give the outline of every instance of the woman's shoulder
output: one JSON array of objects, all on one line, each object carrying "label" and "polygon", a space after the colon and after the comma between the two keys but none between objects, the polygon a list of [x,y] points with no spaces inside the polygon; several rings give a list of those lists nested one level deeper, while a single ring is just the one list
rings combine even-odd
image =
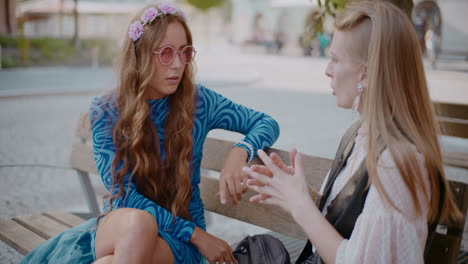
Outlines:
[{"label": "woman's shoulder", "polygon": [[[430,181],[423,154],[411,143],[407,143],[407,147],[393,154],[388,148],[384,150],[380,156],[377,166],[377,175],[381,183],[384,190],[389,197],[393,204],[398,207],[405,216],[414,216],[415,209],[414,204],[407,201],[412,201],[413,199],[412,193],[416,192],[420,204],[425,212],[427,208],[426,194],[430,192]],[[417,170],[416,174],[410,173],[413,179],[405,179],[400,170],[398,164]],[[411,188],[407,183],[407,181],[417,182],[421,183]],[[404,168],[400,168],[404,171],[408,171]],[[415,178],[419,176],[419,180]]]},{"label": "woman's shoulder", "polygon": [[95,111],[100,109],[105,110],[116,108],[116,91],[111,91],[100,95],[93,98],[91,103],[90,108],[91,111],[95,110]]},{"label": "woman's shoulder", "polygon": [[200,99],[212,96],[215,92],[212,90],[208,88],[202,84],[195,84],[195,94],[198,100],[199,99]]},{"label": "woman's shoulder", "polygon": [[415,145],[409,142],[397,144],[406,146],[402,149],[396,149],[393,154],[388,148],[384,149],[380,156],[378,163],[378,168],[389,169],[397,169],[397,162],[405,163],[405,161],[409,161],[407,157],[414,157],[415,161],[419,167],[420,170],[425,170],[425,166],[421,167],[420,165],[424,165],[425,159],[422,153],[417,149]]},{"label": "woman's shoulder", "polygon": [[111,91],[96,97],[92,101],[90,105],[89,112],[90,119],[92,127],[96,121],[105,120],[115,119],[118,115],[118,111],[116,101],[116,91]]}]

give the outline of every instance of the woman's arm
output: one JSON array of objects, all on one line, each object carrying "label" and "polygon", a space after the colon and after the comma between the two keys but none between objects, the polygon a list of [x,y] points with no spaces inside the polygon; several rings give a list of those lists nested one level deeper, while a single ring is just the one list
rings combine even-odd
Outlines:
[{"label": "woman's arm", "polygon": [[242,167],[246,165],[247,160],[252,160],[256,155],[256,149],[265,149],[269,147],[275,142],[279,135],[279,127],[276,121],[267,115],[235,103],[215,92],[200,85],[199,90],[200,98],[205,108],[206,112],[208,129],[223,129],[244,134],[245,136],[241,143],[235,144],[233,149],[229,153],[226,159],[221,173],[220,184],[220,195],[221,203],[226,204],[226,195],[229,195],[233,204],[237,204],[237,202],[246,189],[244,188],[246,179],[242,172]]},{"label": "woman's arm", "polygon": [[[391,201],[400,211],[396,209],[383,199],[375,187],[371,185],[363,211],[357,220],[351,236],[349,240],[344,239],[322,215],[308,195],[303,170],[302,159],[296,155],[296,162],[295,173],[291,175],[278,168],[267,155],[259,151],[259,156],[271,172],[271,176],[254,171],[247,167],[243,170],[255,179],[248,181],[248,186],[260,194],[250,198],[264,203],[277,205],[289,212],[304,231],[325,263],[422,263],[425,241],[427,234],[427,222],[428,202],[424,197],[423,188],[429,188],[426,174],[425,177],[425,186],[417,191],[423,205],[421,214],[417,214],[412,202],[411,195],[388,152],[384,151],[381,156],[378,166],[378,175],[386,192],[390,195]],[[424,159],[418,154],[418,161],[420,168],[424,168]],[[259,199],[260,196],[270,197],[266,199]]]},{"label": "woman's arm", "polygon": [[199,93],[207,112],[208,126],[209,130],[214,129],[222,129],[240,133],[245,135],[245,137],[242,141],[250,144],[254,150],[253,154],[247,146],[238,145],[239,147],[244,148],[249,155],[256,156],[256,150],[261,149],[265,149],[271,146],[278,139],[280,130],[278,123],[272,118],[265,114],[243,106],[232,101],[213,91],[202,86],[200,86]]},{"label": "woman's arm", "polygon": [[[255,179],[247,181],[248,186],[259,194],[251,198],[251,201],[259,201],[260,203],[271,204],[279,206],[284,210],[291,214],[294,219],[302,228],[310,240],[316,247],[322,259],[327,263],[334,263],[337,250],[343,240],[341,236],[327,220],[323,217],[310,196],[308,188],[305,179],[302,155],[298,151],[294,158],[294,174],[289,174],[283,169],[277,166],[275,162],[263,151],[259,149],[258,154],[265,165],[271,172],[271,176],[258,173],[247,167],[244,168],[244,172]],[[270,198],[257,200],[260,196],[266,196]]]}]

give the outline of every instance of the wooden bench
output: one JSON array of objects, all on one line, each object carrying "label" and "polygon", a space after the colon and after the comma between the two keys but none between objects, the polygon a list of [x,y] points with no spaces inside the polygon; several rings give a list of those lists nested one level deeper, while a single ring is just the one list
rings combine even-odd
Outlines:
[{"label": "wooden bench", "polygon": [[[271,230],[273,235],[282,240],[291,255],[292,262],[297,258],[305,243],[306,237],[300,228],[287,213],[276,207],[260,204],[251,204],[247,199],[254,194],[250,191],[244,195],[242,201],[236,206],[219,204],[216,194],[218,190],[218,179],[216,174],[220,172],[225,158],[234,142],[217,139],[208,138],[204,146],[202,166],[202,177],[200,186],[203,201],[206,210],[249,223]],[[16,217],[12,219],[0,219],[0,239],[20,253],[25,255],[35,247],[51,237],[71,227],[78,225],[86,220],[73,214],[61,212]],[[83,186],[87,195],[88,203],[92,216],[97,203],[95,194],[89,182],[89,174],[97,174],[90,142],[89,124],[85,121],[80,121],[76,134],[79,141],[74,144],[70,161],[70,166],[77,171],[84,180]],[[463,233],[463,225],[447,225],[438,229],[442,233],[437,235],[431,250],[430,263],[456,263],[457,258]],[[331,165],[332,160],[308,155],[304,155],[304,163],[308,183],[313,190],[318,190]],[[466,184],[455,182],[451,182],[458,204],[466,217],[468,202],[468,189]],[[274,151],[284,160],[288,160],[288,152],[272,148],[267,153]],[[258,159],[252,163],[261,163]]]},{"label": "wooden bench", "polygon": [[[439,123],[441,127],[441,133],[446,136],[468,139],[468,105],[448,103],[444,103],[436,102],[434,104],[438,117]],[[463,151],[452,150],[448,149],[444,149],[443,156],[444,164],[455,167],[464,169],[468,169],[468,143],[467,148]]]}]

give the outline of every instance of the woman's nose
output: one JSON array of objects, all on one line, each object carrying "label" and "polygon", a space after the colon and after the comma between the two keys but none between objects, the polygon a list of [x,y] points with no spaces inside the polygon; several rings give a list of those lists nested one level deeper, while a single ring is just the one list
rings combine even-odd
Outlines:
[{"label": "woman's nose", "polygon": [[171,67],[174,68],[179,68],[185,65],[184,64],[183,62],[182,64],[181,58],[179,54],[175,54],[175,57],[172,63],[171,62]]},{"label": "woman's nose", "polygon": [[331,74],[330,64],[328,64],[326,69],[325,70],[325,75],[331,78],[332,78],[332,72]]}]

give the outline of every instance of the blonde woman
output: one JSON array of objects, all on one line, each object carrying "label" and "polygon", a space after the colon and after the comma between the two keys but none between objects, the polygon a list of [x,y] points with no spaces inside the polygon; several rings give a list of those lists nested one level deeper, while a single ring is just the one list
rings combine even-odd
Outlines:
[{"label": "blonde woman", "polygon": [[360,113],[360,120],[351,126],[342,139],[331,169],[320,191],[321,196],[317,204],[311,200],[305,180],[301,155],[295,149],[290,153],[292,168],[287,166],[275,155],[268,156],[259,149],[259,157],[264,161],[265,166],[244,167],[244,172],[254,178],[248,181],[248,186],[259,193],[250,201],[277,205],[287,211],[303,229],[310,240],[296,263],[423,263],[425,253],[438,220],[456,219],[459,213],[450,193],[444,174],[438,137],[438,127],[429,95],[417,37],[411,22],[405,14],[392,4],[378,1],[370,2],[351,2],[336,20],[336,29],[330,51],[331,60],[325,72],[330,79],[337,106],[344,108],[352,108]]},{"label": "blonde woman", "polygon": [[225,162],[220,181],[221,202],[225,204],[227,195],[235,204],[244,191],[242,169],[255,155],[256,149],[264,149],[272,145],[279,135],[279,128],[276,122],[267,115],[239,105],[200,85],[194,85],[192,64],[196,53],[189,28],[182,10],[167,4],[149,6],[141,10],[134,18],[123,46],[120,65],[120,80],[117,89],[93,101],[90,111],[95,161],[104,184],[110,192],[110,197],[106,202],[104,214],[51,240],[26,259],[32,263],[41,263],[45,259],[52,263],[103,263],[200,263],[205,258],[211,263],[237,263],[228,243],[206,232],[203,207],[199,187],[203,144],[209,131],[216,128],[234,131],[247,135],[242,141],[234,145]]}]

